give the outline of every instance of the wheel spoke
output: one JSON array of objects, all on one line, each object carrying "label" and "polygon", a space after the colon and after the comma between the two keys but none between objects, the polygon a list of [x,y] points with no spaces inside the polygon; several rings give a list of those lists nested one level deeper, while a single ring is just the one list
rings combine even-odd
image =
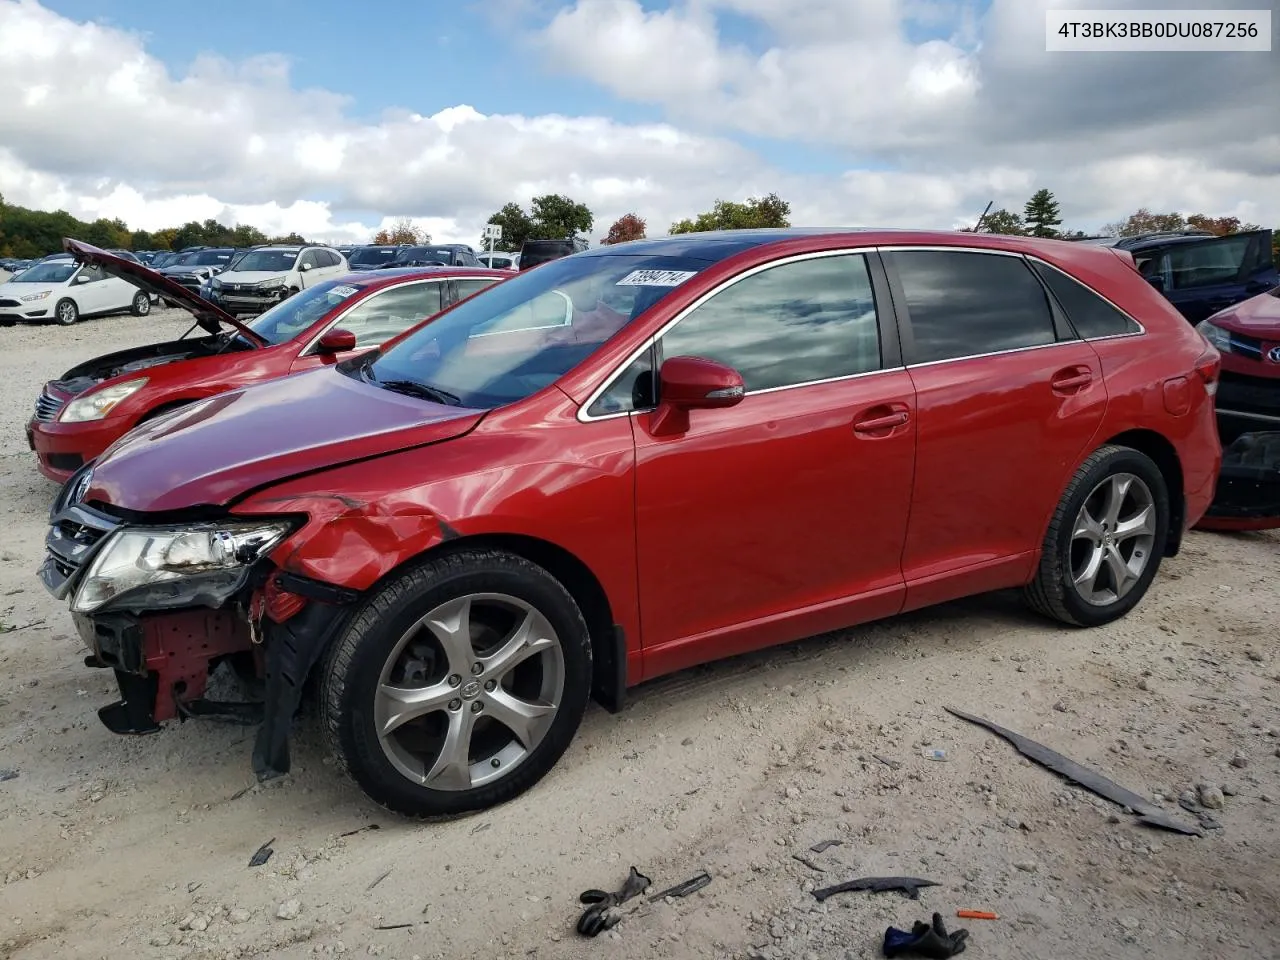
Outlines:
[{"label": "wheel spoke", "polygon": [[1115,529],[1115,540],[1120,541],[1127,540],[1134,537],[1155,534],[1155,511],[1153,506],[1148,505],[1132,517],[1118,523]]},{"label": "wheel spoke", "polygon": [[1113,580],[1115,594],[1117,598],[1123,597],[1137,578],[1132,572],[1128,564],[1118,550],[1113,546],[1106,550],[1106,562]]},{"label": "wheel spoke", "polygon": [[544,617],[530,609],[511,635],[495,653],[478,659],[484,668],[483,675],[487,678],[502,679],[517,666],[531,657],[555,646],[554,633]]},{"label": "wheel spoke", "polygon": [[1105,498],[1104,515],[1104,522],[1107,527],[1114,530],[1127,495],[1133,478],[1127,475],[1119,475],[1111,478],[1108,484]]},{"label": "wheel spoke", "polygon": [[463,676],[468,674],[475,659],[471,638],[471,597],[467,596],[440,607],[419,623],[431,632],[440,644],[448,661],[450,673]]},{"label": "wheel spoke", "polygon": [[1102,543],[1103,533],[1101,523],[1090,514],[1086,505],[1080,512],[1072,536],[1073,541],[1082,539],[1096,545]]},{"label": "wheel spoke", "polygon": [[557,709],[555,705],[521,699],[500,687],[485,696],[486,714],[509,729],[525,749],[531,749],[541,738],[554,719]]},{"label": "wheel spoke", "polygon": [[1104,549],[1099,545],[1091,549],[1087,561],[1079,572],[1073,577],[1076,587],[1087,596],[1092,596],[1096,588],[1096,582],[1103,563],[1104,555]]},{"label": "wheel spoke", "polygon": [[407,722],[446,708],[447,702],[458,694],[445,681],[425,687],[409,688],[385,684],[379,687],[375,711],[377,728],[380,736],[386,737]]},{"label": "wheel spoke", "polygon": [[472,785],[469,756],[475,715],[469,710],[463,709],[448,713],[448,728],[435,761],[425,773],[422,781],[428,786],[439,789],[468,789]]}]

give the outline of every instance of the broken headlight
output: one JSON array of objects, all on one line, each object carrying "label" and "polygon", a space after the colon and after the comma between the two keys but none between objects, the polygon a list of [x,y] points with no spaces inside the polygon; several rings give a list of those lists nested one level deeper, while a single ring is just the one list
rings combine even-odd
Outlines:
[{"label": "broken headlight", "polygon": [[243,586],[252,564],[272,549],[292,528],[286,521],[264,521],[167,528],[124,527],[115,533],[94,559],[77,588],[70,608],[76,613],[88,613],[120,600],[120,606],[129,606],[130,593],[141,610],[199,605],[216,606]]}]

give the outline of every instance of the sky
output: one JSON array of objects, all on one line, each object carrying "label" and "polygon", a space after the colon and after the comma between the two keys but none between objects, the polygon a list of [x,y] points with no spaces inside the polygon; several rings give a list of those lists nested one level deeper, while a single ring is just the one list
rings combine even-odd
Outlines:
[{"label": "sky", "polygon": [[1276,8],[1276,0],[467,0],[375,4],[327,0],[228,0],[199,5],[163,0],[0,0],[0,193],[9,203],[114,219],[148,230],[209,218],[337,243],[367,241],[379,227],[408,216],[440,242],[478,243],[482,225],[503,204],[550,192],[568,194],[594,211],[596,239],[627,211],[647,219],[651,236],[715,203],[775,192],[790,202],[795,225],[955,228],[972,223],[988,202],[1016,210],[1042,186],[1058,198],[1066,227],[1091,231],[1141,208],[1229,216],[1280,228],[1280,41],[1271,53],[1047,53],[1045,8]]}]

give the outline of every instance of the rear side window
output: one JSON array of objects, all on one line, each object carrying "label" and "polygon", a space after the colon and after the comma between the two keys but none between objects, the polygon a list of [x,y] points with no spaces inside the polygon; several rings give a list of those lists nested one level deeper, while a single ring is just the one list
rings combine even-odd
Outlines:
[{"label": "rear side window", "polygon": [[1137,323],[1083,284],[1055,268],[1037,261],[1032,261],[1033,267],[1057,299],[1077,332],[1082,338],[1089,339],[1138,333],[1141,329]]},{"label": "rear side window", "polygon": [[664,335],[661,342],[662,357],[699,356],[729,365],[740,373],[749,392],[843,377],[880,369],[880,351],[876,309],[867,262],[862,254],[847,254],[784,263],[749,276],[715,294]]},{"label": "rear side window", "polygon": [[1021,257],[961,251],[897,251],[886,255],[901,280],[914,346],[907,362],[917,364],[962,358],[1050,344],[1056,340],[1052,314],[1043,288]]},{"label": "rear side window", "polygon": [[499,278],[487,277],[477,278],[455,279],[458,300],[464,299],[497,282]]},{"label": "rear side window", "polygon": [[357,348],[361,349],[378,345],[399,334],[409,327],[439,312],[442,308],[443,282],[434,281],[403,285],[372,295],[357,305],[336,324],[338,328],[346,329],[355,334]]}]

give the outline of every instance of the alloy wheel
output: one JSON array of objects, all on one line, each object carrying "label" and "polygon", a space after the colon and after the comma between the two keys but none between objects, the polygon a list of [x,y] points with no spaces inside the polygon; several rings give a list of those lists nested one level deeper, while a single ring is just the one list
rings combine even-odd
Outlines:
[{"label": "alloy wheel", "polygon": [[384,664],[375,695],[374,718],[379,742],[388,760],[405,778],[433,790],[468,791],[506,776],[535,750],[555,721],[563,697],[566,673],[561,641],[547,617],[528,602],[506,594],[468,594],[435,607],[404,632]]},{"label": "alloy wheel", "polygon": [[65,325],[69,325],[75,322],[77,316],[77,312],[75,306],[69,302],[64,302],[58,306],[57,311],[58,320]]},{"label": "alloy wheel", "polygon": [[1106,606],[1122,599],[1136,586],[1151,561],[1157,526],[1157,511],[1151,490],[1142,479],[1130,473],[1116,473],[1102,480],[1086,498],[1076,518],[1071,537],[1070,563],[1072,584],[1081,599],[1094,606]]}]

